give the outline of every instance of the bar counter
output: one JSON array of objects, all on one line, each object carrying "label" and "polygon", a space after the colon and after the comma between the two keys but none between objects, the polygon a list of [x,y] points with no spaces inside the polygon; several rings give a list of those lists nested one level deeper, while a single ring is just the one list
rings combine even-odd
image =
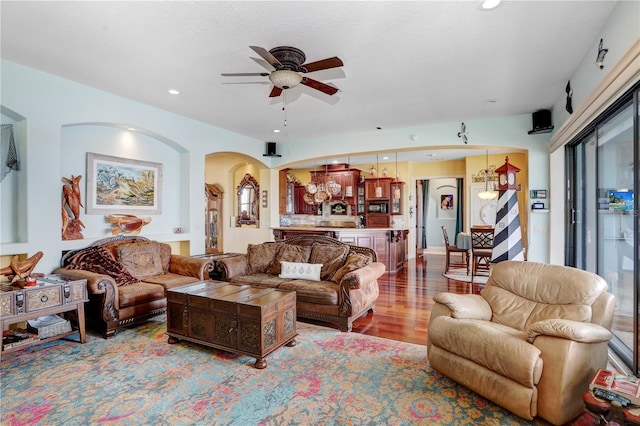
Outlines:
[{"label": "bar counter", "polygon": [[375,250],[378,256],[378,261],[384,263],[386,268],[386,272],[393,274],[397,272],[403,268],[406,259],[408,228],[355,228],[333,227],[298,226],[291,226],[289,227],[278,227],[272,228],[276,240],[281,240],[305,234],[322,235],[332,237],[349,244],[371,248]]}]

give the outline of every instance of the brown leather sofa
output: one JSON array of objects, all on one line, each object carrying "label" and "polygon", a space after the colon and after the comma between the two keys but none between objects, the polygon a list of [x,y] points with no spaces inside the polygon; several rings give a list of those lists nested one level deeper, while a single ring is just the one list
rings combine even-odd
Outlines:
[{"label": "brown leather sofa", "polygon": [[588,388],[588,384],[599,368],[606,368],[608,357],[608,345],[616,298],[607,291],[607,284],[599,275],[569,267],[530,262],[504,261],[492,266],[491,274],[481,294],[466,294],[439,293],[434,296],[435,304],[430,318],[428,338],[428,354],[431,367],[528,421],[538,416],[555,425],[565,424],[584,411],[582,395]]},{"label": "brown leather sofa", "polygon": [[[222,280],[249,285],[256,287],[273,288],[296,291],[297,307],[297,317],[338,324],[341,331],[350,331],[354,320],[369,311],[373,312],[374,305],[379,295],[378,279],[385,271],[385,265],[377,261],[377,254],[373,249],[349,245],[331,237],[316,235],[304,235],[285,240],[248,246],[247,253],[239,256],[218,260],[217,267]],[[323,265],[315,270],[320,273],[311,279],[303,275],[298,278],[283,277],[292,263],[303,269],[311,268],[306,265]]]},{"label": "brown leather sofa", "polygon": [[168,244],[150,240],[140,236],[120,236],[99,240],[84,249],[70,251],[63,256],[60,267],[54,273],[87,280],[89,300],[85,308],[87,325],[103,334],[105,338],[113,337],[119,327],[141,322],[149,318],[166,312],[166,289],[208,279],[212,264],[211,260],[171,254],[171,248]]}]

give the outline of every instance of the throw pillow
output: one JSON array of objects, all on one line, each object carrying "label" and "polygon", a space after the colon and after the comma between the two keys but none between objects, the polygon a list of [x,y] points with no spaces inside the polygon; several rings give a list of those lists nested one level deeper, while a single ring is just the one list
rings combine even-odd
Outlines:
[{"label": "throw pillow", "polygon": [[123,265],[115,260],[108,250],[100,246],[93,246],[79,251],[71,256],[67,260],[67,268],[72,269],[80,269],[110,276],[115,280],[117,286],[122,286],[138,282],[140,282],[126,270]]},{"label": "throw pillow", "polygon": [[276,256],[277,251],[280,247],[282,243],[276,243],[266,242],[268,243],[256,244],[258,245],[250,244],[248,245],[247,254],[248,272],[249,274],[260,273],[268,273],[273,262]]},{"label": "throw pillow", "polygon": [[[273,275],[278,275],[281,271],[281,262],[283,261],[303,263],[308,261],[312,249],[311,246],[305,246],[283,243],[278,250],[276,257],[271,266],[269,273]],[[320,262],[311,262],[315,264]]]},{"label": "throw pillow", "polygon": [[163,270],[160,252],[157,242],[147,242],[141,243],[124,244],[118,247],[118,258],[120,262],[132,275],[141,280],[148,277],[163,274]]},{"label": "throw pillow", "polygon": [[282,266],[279,278],[298,279],[302,279],[312,281],[320,281],[320,273],[322,266],[321,264],[315,264],[281,261]]},{"label": "throw pillow", "polygon": [[344,246],[313,243],[309,260],[309,263],[318,264],[322,264],[321,277],[322,280],[330,280],[335,273],[343,264],[349,251],[349,246]]},{"label": "throw pillow", "polygon": [[361,268],[371,263],[371,258],[367,256],[357,253],[353,253],[348,255],[344,265],[336,271],[331,280],[337,283],[339,283],[346,274],[353,271]]},{"label": "throw pillow", "polygon": [[159,252],[162,266],[164,272],[168,272],[170,266],[170,262],[172,253],[170,245],[165,243],[158,243],[159,248]]}]

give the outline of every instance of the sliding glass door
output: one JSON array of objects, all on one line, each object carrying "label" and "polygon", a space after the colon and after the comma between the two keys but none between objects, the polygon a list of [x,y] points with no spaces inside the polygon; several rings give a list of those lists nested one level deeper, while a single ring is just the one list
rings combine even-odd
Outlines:
[{"label": "sliding glass door", "polygon": [[639,332],[638,328],[639,268],[637,247],[639,223],[637,203],[634,196],[638,180],[638,92],[637,88],[613,106],[585,131],[567,150],[568,189],[567,220],[567,264],[599,274],[606,280],[617,301],[612,329],[613,337],[611,346],[621,359],[638,375],[639,370],[638,355]]}]

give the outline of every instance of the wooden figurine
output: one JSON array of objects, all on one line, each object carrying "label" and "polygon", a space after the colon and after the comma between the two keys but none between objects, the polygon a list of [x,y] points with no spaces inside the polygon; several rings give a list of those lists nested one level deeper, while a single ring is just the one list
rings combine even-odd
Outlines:
[{"label": "wooden figurine", "polygon": [[65,184],[63,188],[62,221],[62,240],[68,240],[83,239],[82,230],[85,226],[80,219],[80,207],[82,207],[79,183],[83,176],[75,176],[71,175],[70,179],[63,177]]},{"label": "wooden figurine", "polygon": [[24,261],[19,261],[18,255],[14,255],[9,266],[0,269],[0,275],[4,275],[11,280],[11,283],[24,279],[30,276],[43,275],[41,274],[34,274],[33,271],[36,265],[43,256],[43,252],[39,251]]},{"label": "wooden figurine", "polygon": [[138,235],[143,226],[151,222],[151,217],[143,218],[139,218],[135,215],[117,214],[107,216],[108,221],[114,225],[112,228],[112,233],[114,236],[119,234],[130,235]]}]

